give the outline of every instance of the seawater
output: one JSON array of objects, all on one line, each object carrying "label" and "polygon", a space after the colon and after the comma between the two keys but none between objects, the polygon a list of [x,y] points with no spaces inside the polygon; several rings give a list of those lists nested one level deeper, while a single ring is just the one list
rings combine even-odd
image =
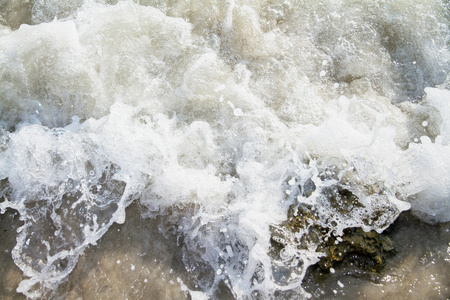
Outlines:
[{"label": "seawater", "polygon": [[[288,292],[292,297],[311,298],[302,285],[307,270],[325,254],[318,250],[319,240],[341,236],[347,227],[382,233],[403,211],[410,210],[413,215],[430,224],[450,222],[450,98],[449,5],[447,1],[398,1],[305,0],[275,1],[230,0],[216,1],[92,1],[12,1],[0,2],[0,207],[2,214],[15,210],[21,219],[11,257],[24,276],[16,291],[30,298],[49,297],[69,277],[88,246],[90,251],[113,225],[148,220],[160,220],[153,235],[174,236],[181,249],[179,267],[187,271],[187,278],[172,278],[192,298],[211,298],[225,288],[234,299],[273,298]],[[311,224],[296,232],[289,232],[284,225],[292,208],[309,207],[315,223],[328,230],[318,241],[300,242]],[[284,233],[285,248],[276,256],[270,253],[275,231]],[[139,205],[140,213],[128,220],[125,211],[130,204]],[[350,205],[338,196],[342,191],[358,200]]]}]

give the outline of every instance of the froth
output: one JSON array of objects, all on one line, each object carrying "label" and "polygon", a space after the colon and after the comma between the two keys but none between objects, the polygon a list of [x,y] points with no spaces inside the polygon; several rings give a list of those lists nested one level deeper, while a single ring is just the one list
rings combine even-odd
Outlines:
[{"label": "froth", "polygon": [[[198,2],[127,1],[105,4],[100,1],[36,2],[30,12],[30,24],[18,27],[12,16],[3,14],[0,36],[0,113],[2,136],[0,148],[1,210],[15,208],[24,220],[13,255],[15,262],[30,279],[23,281],[18,290],[30,297],[39,297],[54,289],[66,278],[87,246],[96,243],[114,222],[125,222],[125,208],[136,199],[146,208],[145,217],[167,216],[167,224],[159,229],[165,234],[176,234],[183,243],[183,263],[191,278],[182,287],[193,295],[210,296],[223,283],[237,299],[256,295],[272,297],[279,291],[294,291],[298,297],[308,297],[300,285],[307,268],[322,257],[317,242],[298,243],[313,225],[309,224],[294,234],[282,227],[290,210],[307,208],[313,212],[314,223],[337,237],[349,226],[382,232],[407,208],[429,222],[448,221],[449,120],[448,89],[435,86],[443,81],[449,69],[448,30],[440,1],[412,4],[401,1],[358,2],[330,1],[317,2],[293,1],[210,1],[206,4]],[[277,256],[272,253],[271,238],[278,233],[286,248]]]}]

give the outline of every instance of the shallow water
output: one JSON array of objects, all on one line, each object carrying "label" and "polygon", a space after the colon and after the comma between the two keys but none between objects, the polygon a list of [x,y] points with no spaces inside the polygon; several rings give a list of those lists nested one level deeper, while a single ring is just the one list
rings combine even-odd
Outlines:
[{"label": "shallow water", "polygon": [[[443,299],[449,295],[444,265],[448,269],[448,223],[450,219],[450,99],[449,4],[445,1],[183,1],[10,1],[0,3],[0,207],[6,243],[2,261],[9,271],[2,277],[3,295],[34,298],[86,298],[103,296],[113,298],[231,298],[300,298],[393,296],[420,298],[424,293]],[[361,228],[371,234],[390,234],[397,243],[398,254],[389,254],[383,273],[377,274],[360,269],[353,255],[335,266],[319,269],[334,241],[338,247],[352,228]],[[426,246],[417,247],[403,236],[415,237],[425,234]]]},{"label": "shallow water", "polygon": [[[157,228],[163,218],[142,220],[138,206],[133,203],[127,210],[127,222],[122,225],[114,224],[95,247],[86,250],[66,282],[62,283],[50,298],[57,299],[95,299],[99,297],[106,299],[185,299],[194,298],[180,285],[179,278],[188,283],[188,275],[182,262],[182,246],[176,242],[176,236],[163,236]],[[311,294],[313,299],[447,299],[450,292],[449,276],[450,250],[450,223],[431,225],[421,222],[406,212],[388,229],[396,248],[396,252],[390,256],[382,272],[373,273],[358,265],[359,260],[351,257],[334,268],[334,273],[324,271],[317,267],[311,267],[303,283],[306,290]],[[2,268],[6,275],[2,276],[0,289],[4,299],[25,299],[15,292],[15,288],[23,278],[20,271],[14,264],[9,254],[14,242],[13,226],[19,224],[18,220],[12,220],[14,212],[7,212],[2,218],[1,223],[3,246],[1,254]],[[214,295],[214,299],[232,299],[232,295],[227,287],[221,286]],[[289,293],[280,299],[292,298]]]}]

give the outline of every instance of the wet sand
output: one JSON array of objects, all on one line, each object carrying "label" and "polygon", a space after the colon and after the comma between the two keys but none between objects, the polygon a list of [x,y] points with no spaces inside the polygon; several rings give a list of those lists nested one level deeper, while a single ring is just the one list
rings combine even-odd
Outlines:
[{"label": "wet sand", "polygon": [[124,225],[114,224],[96,246],[91,246],[80,259],[68,281],[59,287],[56,295],[65,299],[98,299],[99,295],[103,299],[186,299],[187,295],[183,292],[177,279],[183,274],[181,267],[181,247],[177,244],[174,236],[164,237],[158,229],[159,219],[142,219],[138,207],[134,204],[127,209],[127,218]]},{"label": "wet sand", "polygon": [[[114,224],[97,245],[88,248],[67,280],[55,292],[46,294],[45,298],[58,299],[190,299],[190,295],[183,290],[183,282],[192,289],[196,289],[189,281],[189,276],[182,263],[182,244],[177,243],[176,236],[169,234],[165,236],[158,229],[163,223],[162,217],[154,219],[142,219],[140,209],[137,204],[132,204],[127,210],[127,219],[124,225]],[[351,256],[335,267],[335,273],[325,272],[316,267],[310,269],[304,282],[305,289],[313,295],[313,299],[449,299],[450,292],[450,223],[431,225],[421,222],[408,213],[403,213],[399,218],[388,230],[396,246],[396,253],[389,256],[384,270],[379,273],[372,273],[359,266],[357,258]],[[10,253],[15,241],[15,232],[20,224],[18,217],[13,211],[9,211],[0,217],[1,234],[0,265],[2,272],[0,279],[0,299],[25,299],[24,295],[18,294],[14,291],[22,278],[22,272],[13,264]],[[215,295],[215,299],[232,299],[232,294],[223,286]]]}]

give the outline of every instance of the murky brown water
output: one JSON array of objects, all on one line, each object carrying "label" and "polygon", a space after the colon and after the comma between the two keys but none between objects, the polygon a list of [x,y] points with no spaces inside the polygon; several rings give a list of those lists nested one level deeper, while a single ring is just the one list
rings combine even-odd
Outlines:
[{"label": "murky brown water", "polygon": [[[141,219],[138,204],[133,204],[127,210],[127,221],[122,225],[115,224],[96,245],[87,249],[67,281],[52,294],[47,294],[45,298],[61,299],[190,299],[190,294],[182,290],[180,279],[189,285],[189,275],[184,268],[181,258],[182,243],[177,244],[175,235],[163,236],[158,228],[162,217],[155,219]],[[388,231],[395,244],[396,252],[388,257],[386,265],[381,273],[373,273],[358,265],[358,259],[354,256],[350,256],[334,268],[334,273],[321,271],[318,266],[312,266],[304,281],[304,287],[312,294],[314,299],[446,299],[450,296],[450,223],[431,225],[421,222],[408,213],[403,213]],[[22,279],[22,273],[12,262],[10,252],[14,245],[15,231],[19,222],[16,213],[9,211],[1,217],[1,246],[0,265],[3,272],[0,278],[0,299],[24,299],[24,296],[15,292],[16,287]],[[233,299],[232,295],[226,287],[222,285],[214,296],[218,299]]]}]

